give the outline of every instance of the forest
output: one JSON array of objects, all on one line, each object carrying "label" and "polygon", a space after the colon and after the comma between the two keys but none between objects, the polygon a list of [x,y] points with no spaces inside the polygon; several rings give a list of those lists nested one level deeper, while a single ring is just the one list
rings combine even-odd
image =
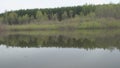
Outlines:
[{"label": "forest", "polygon": [[81,6],[65,7],[52,8],[38,9],[24,9],[13,11],[7,11],[3,13],[0,14],[0,23],[2,24],[13,25],[24,24],[28,24],[33,23],[31,24],[38,23],[42,23],[51,21],[54,22],[62,22],[62,21],[71,19],[76,18],[82,19],[83,17],[87,17],[91,18],[92,17],[100,19],[101,18],[111,18],[117,20],[119,20],[120,18],[120,4],[111,4],[95,5],[86,5],[88,4]]}]

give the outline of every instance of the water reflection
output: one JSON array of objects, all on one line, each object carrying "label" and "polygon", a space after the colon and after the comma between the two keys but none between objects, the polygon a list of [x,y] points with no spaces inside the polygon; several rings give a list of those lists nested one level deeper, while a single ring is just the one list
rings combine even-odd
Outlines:
[{"label": "water reflection", "polygon": [[2,37],[1,36],[0,43],[0,44],[4,44],[5,45],[8,47],[38,47],[37,38],[33,37],[34,36],[22,35],[10,35]]},{"label": "water reflection", "polygon": [[70,36],[58,35],[54,36],[54,35],[49,36],[33,35],[19,35],[15,34],[17,35],[13,35],[1,36],[0,39],[0,68],[120,68],[120,59],[119,61],[120,54],[120,50],[119,52],[120,46],[120,37],[119,35],[108,37],[109,36],[103,37],[85,38],[81,37],[77,37],[77,38]]},{"label": "water reflection", "polygon": [[106,49],[110,49],[110,50],[115,48],[120,49],[120,43],[119,39],[120,41],[120,36],[108,37],[103,37],[105,38],[98,37],[93,39],[89,38],[81,38],[77,37],[79,38],[70,37],[62,35],[56,36],[47,36],[35,35],[37,36],[31,35],[7,35],[9,36],[4,36],[0,37],[0,44],[3,44],[7,46],[8,47],[19,47],[23,48],[28,47],[28,48],[33,47],[37,47],[35,48],[42,47],[52,47],[67,48],[77,48],[92,49],[99,48]]}]

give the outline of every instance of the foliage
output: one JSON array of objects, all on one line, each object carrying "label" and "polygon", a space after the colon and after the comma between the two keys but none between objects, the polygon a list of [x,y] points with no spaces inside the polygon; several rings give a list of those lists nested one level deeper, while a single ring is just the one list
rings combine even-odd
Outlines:
[{"label": "foliage", "polygon": [[80,11],[81,12],[85,15],[89,14],[90,12],[94,11],[95,7],[94,5],[87,5],[83,6],[79,6],[69,7],[53,8],[41,9],[29,9],[25,10],[25,9],[13,11],[10,11],[0,14],[0,18],[1,16],[4,20],[0,22],[3,22],[5,24],[10,24],[8,25],[17,24],[23,24],[30,23],[36,21],[35,23],[38,22],[40,23],[46,21],[51,20],[55,21],[53,20],[57,21],[55,20],[61,21],[69,18],[73,18],[77,15],[80,15]]},{"label": "foliage", "polygon": [[120,4],[108,4],[110,5],[106,5],[98,6],[98,9],[97,7],[95,12],[97,17],[109,17],[113,18],[120,19],[120,14],[119,16],[120,12]]},{"label": "foliage", "polygon": [[[36,23],[40,23],[48,21],[63,21],[63,20],[75,18],[79,16],[79,17],[88,16],[86,17],[96,18],[94,17],[99,18],[109,18],[120,19],[120,4],[104,4],[102,5],[88,5],[78,6],[68,7],[54,8],[38,9],[26,9],[25,11],[25,9],[13,11],[10,11],[0,14],[0,22],[4,23],[2,24],[7,24],[11,25],[16,24],[21,24]],[[79,19],[81,19],[80,17]]]}]

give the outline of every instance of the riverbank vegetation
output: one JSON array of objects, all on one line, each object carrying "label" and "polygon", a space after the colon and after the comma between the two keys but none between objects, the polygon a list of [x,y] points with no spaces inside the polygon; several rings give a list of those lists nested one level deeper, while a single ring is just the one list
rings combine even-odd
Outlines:
[{"label": "riverbank vegetation", "polygon": [[83,29],[106,29],[120,28],[120,4],[105,4],[101,5],[87,5],[79,6],[67,7],[55,8],[37,9],[24,9],[13,11],[7,11],[4,13],[0,14],[0,23],[5,25],[6,26],[5,29],[8,30],[17,30],[15,31],[24,30],[66,30]]}]

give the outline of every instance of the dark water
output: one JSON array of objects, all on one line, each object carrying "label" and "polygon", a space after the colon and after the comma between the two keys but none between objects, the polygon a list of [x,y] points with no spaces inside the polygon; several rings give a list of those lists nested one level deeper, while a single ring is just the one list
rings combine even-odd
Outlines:
[{"label": "dark water", "polygon": [[11,35],[1,36],[0,39],[0,68],[120,68],[120,35],[117,35],[109,37],[102,37],[88,38],[78,37],[76,38],[62,35],[50,36],[32,35],[23,35],[17,34],[15,35]]}]

